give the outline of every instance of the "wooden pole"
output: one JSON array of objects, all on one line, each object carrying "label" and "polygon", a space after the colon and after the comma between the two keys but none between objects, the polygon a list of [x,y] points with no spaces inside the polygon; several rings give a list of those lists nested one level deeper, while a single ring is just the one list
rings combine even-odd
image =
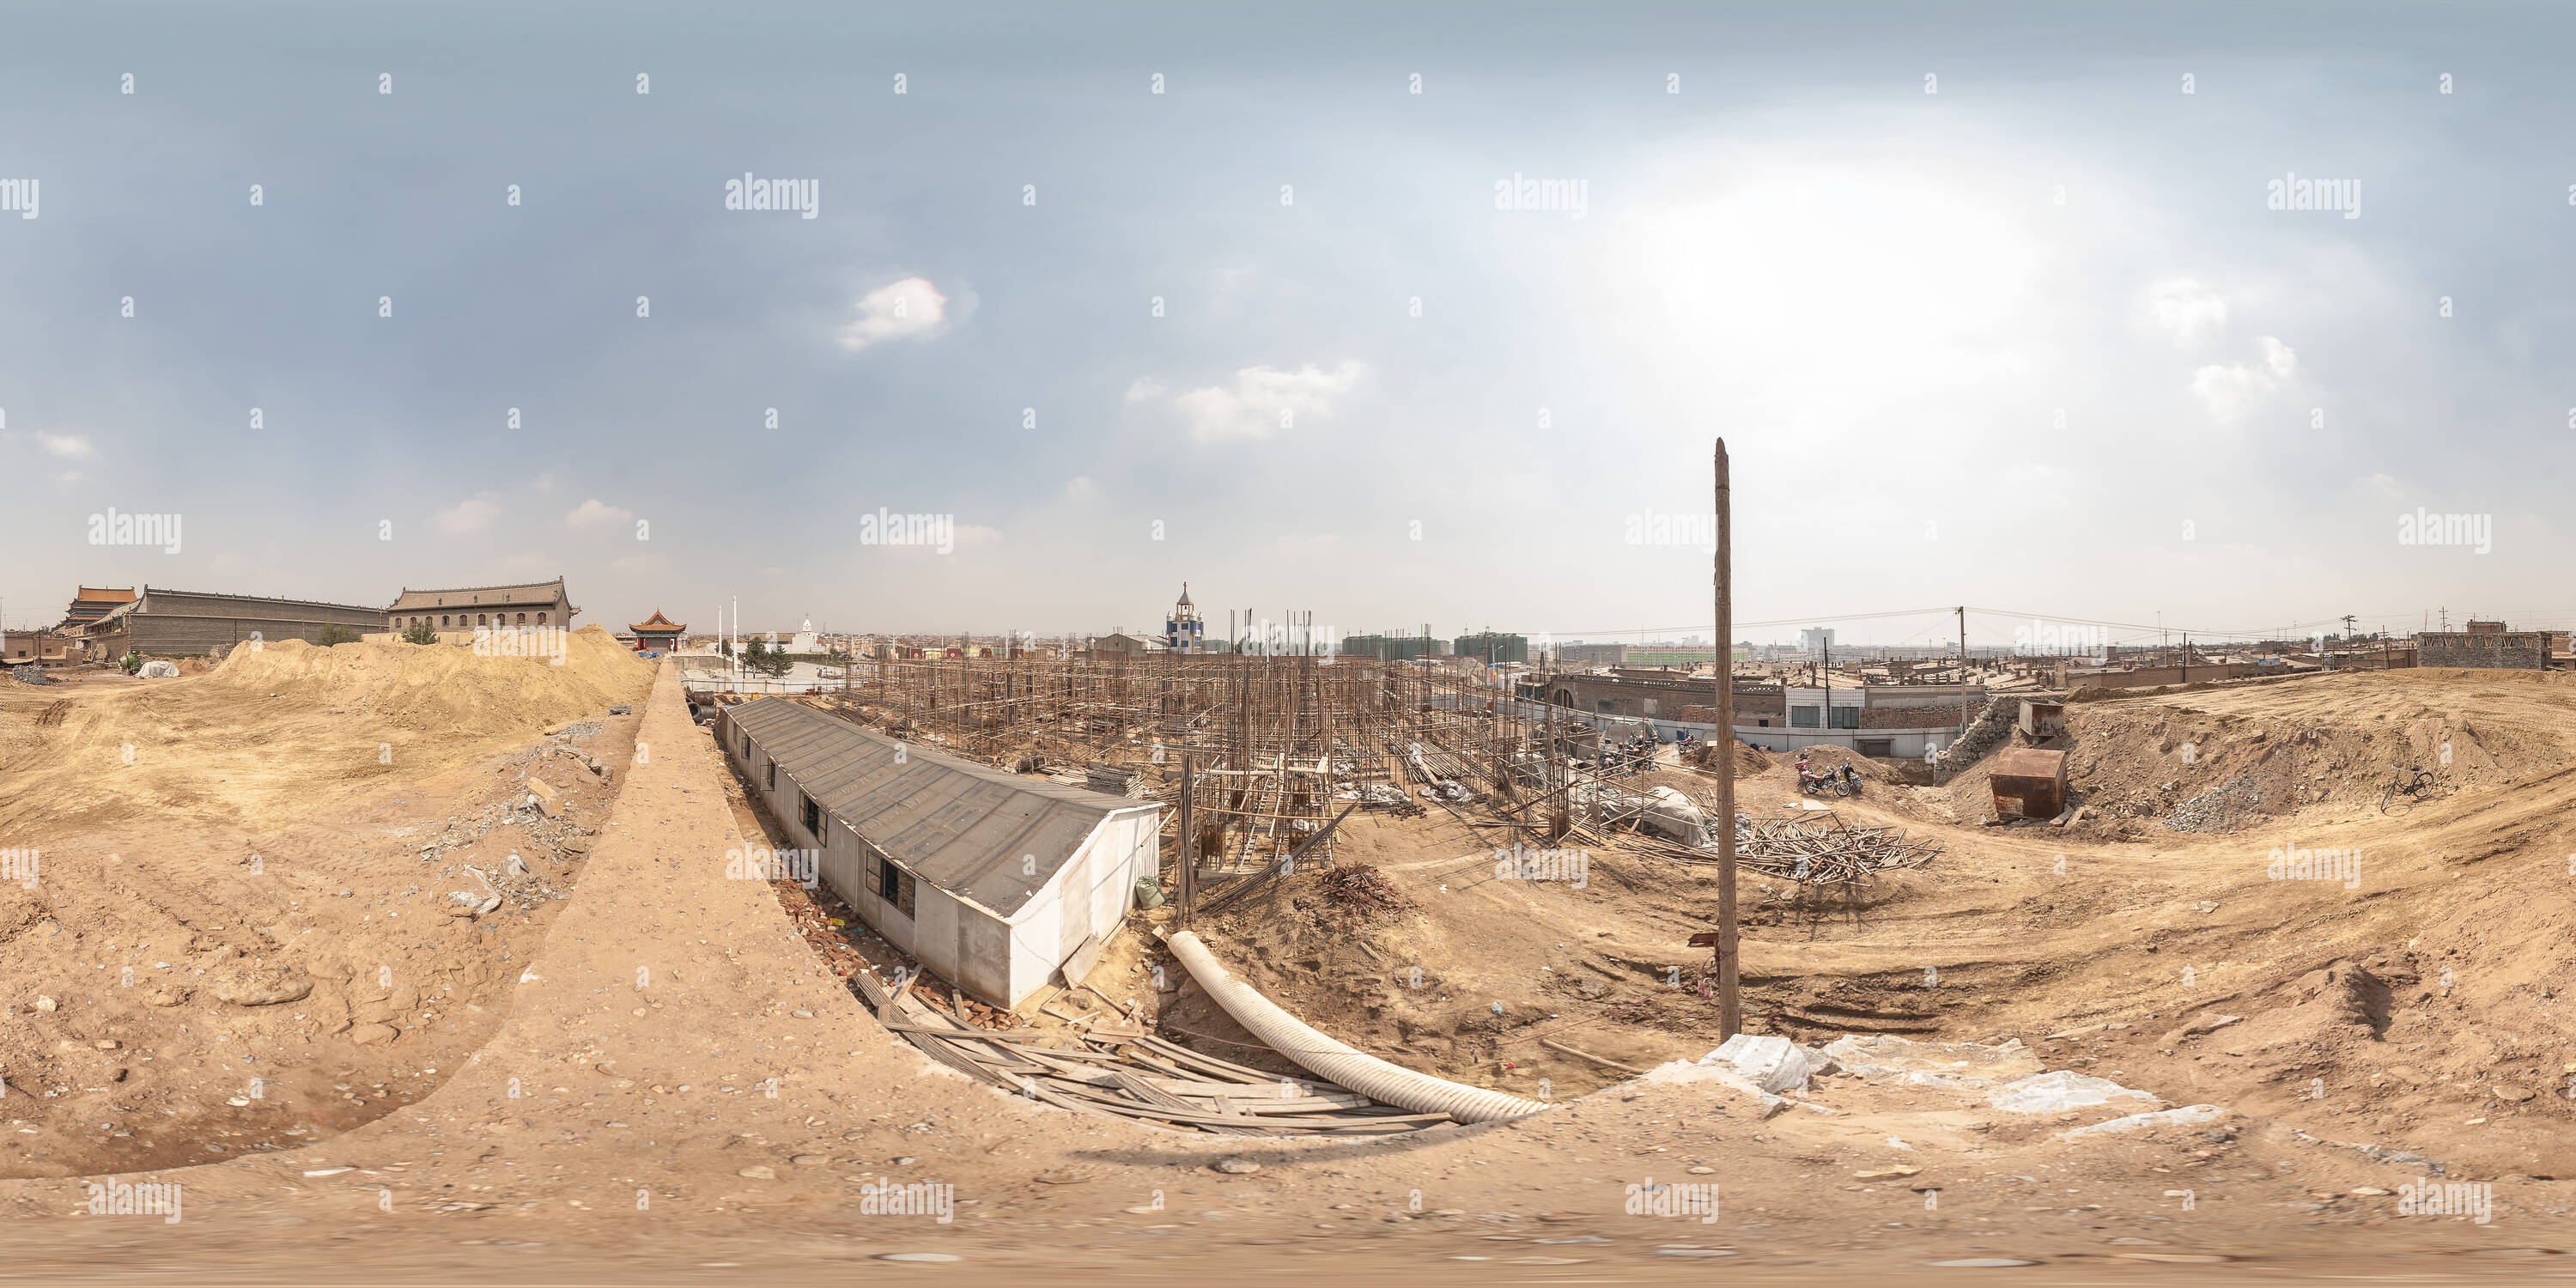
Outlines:
[{"label": "wooden pole", "polygon": [[1723,754],[1718,772],[1719,824],[1719,919],[1717,955],[1721,1040],[1742,1032],[1742,1009],[1739,990],[1737,864],[1734,821],[1736,812],[1734,776],[1731,644],[1731,528],[1729,463],[1722,437],[1716,441],[1714,455],[1717,546],[1713,576],[1718,650],[1715,745]]},{"label": "wooden pole", "polygon": [[1194,754],[1184,749],[1181,755],[1179,829],[1180,868],[1177,887],[1179,896],[1178,921],[1182,929],[1188,929],[1195,909],[1198,853],[1193,806],[1194,784]]},{"label": "wooden pole", "polygon": [[1963,740],[1967,736],[1969,725],[1968,702],[1968,654],[1965,639],[1964,606],[1958,607],[1959,653],[1960,660],[1959,677],[1961,716],[1960,736]]}]

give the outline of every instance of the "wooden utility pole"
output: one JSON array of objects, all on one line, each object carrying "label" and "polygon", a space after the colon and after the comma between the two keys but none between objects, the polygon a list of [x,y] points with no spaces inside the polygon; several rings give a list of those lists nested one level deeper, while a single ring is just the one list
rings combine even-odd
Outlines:
[{"label": "wooden utility pole", "polygon": [[1958,620],[1960,668],[1959,674],[1961,717],[1960,737],[1964,739],[1967,735],[1969,726],[1968,701],[1968,652],[1965,640],[1964,605],[1957,608]]},{"label": "wooden utility pole", "polygon": [[1712,749],[1723,753],[1717,770],[1719,809],[1719,920],[1717,954],[1721,1041],[1743,1031],[1738,954],[1739,943],[1733,737],[1730,480],[1727,452],[1721,437],[1714,448],[1714,491],[1717,538],[1713,583],[1719,663],[1716,669],[1716,726]]},{"label": "wooden utility pole", "polygon": [[1184,750],[1181,756],[1179,826],[1180,867],[1177,884],[1178,902],[1178,922],[1181,928],[1188,929],[1195,910],[1197,886],[1198,845],[1193,814],[1194,782],[1194,753]]}]

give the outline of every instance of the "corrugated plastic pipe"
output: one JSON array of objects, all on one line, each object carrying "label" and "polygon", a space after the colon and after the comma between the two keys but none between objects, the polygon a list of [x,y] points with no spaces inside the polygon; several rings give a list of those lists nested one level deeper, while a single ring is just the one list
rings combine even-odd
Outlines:
[{"label": "corrugated plastic pipe", "polygon": [[1542,1112],[1552,1106],[1499,1091],[1465,1085],[1411,1070],[1359,1051],[1308,1026],[1232,975],[1191,931],[1166,934],[1165,941],[1201,987],[1241,1025],[1267,1045],[1329,1081],[1379,1101],[1421,1113],[1446,1112],[1463,1124],[1507,1120]]}]

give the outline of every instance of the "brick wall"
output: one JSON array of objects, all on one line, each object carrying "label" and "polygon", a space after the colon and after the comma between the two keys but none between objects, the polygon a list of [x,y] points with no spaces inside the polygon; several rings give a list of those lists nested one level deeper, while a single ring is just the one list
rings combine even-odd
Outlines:
[{"label": "brick wall", "polygon": [[2418,665],[2424,667],[2544,670],[2555,633],[2546,632],[2481,633],[2426,633],[2416,636]]}]

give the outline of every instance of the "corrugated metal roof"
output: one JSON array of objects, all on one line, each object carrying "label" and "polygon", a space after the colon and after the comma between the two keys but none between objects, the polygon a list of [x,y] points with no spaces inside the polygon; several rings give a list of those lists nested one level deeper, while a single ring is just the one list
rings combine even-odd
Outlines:
[{"label": "corrugated metal roof", "polygon": [[[812,798],[917,877],[1007,918],[1015,914],[1072,857],[1097,825],[1113,812],[1146,804],[1013,774],[905,743],[904,763],[896,763],[897,740],[806,705],[773,695],[729,709],[729,719]],[[1033,873],[1023,860],[1035,857]]]}]

